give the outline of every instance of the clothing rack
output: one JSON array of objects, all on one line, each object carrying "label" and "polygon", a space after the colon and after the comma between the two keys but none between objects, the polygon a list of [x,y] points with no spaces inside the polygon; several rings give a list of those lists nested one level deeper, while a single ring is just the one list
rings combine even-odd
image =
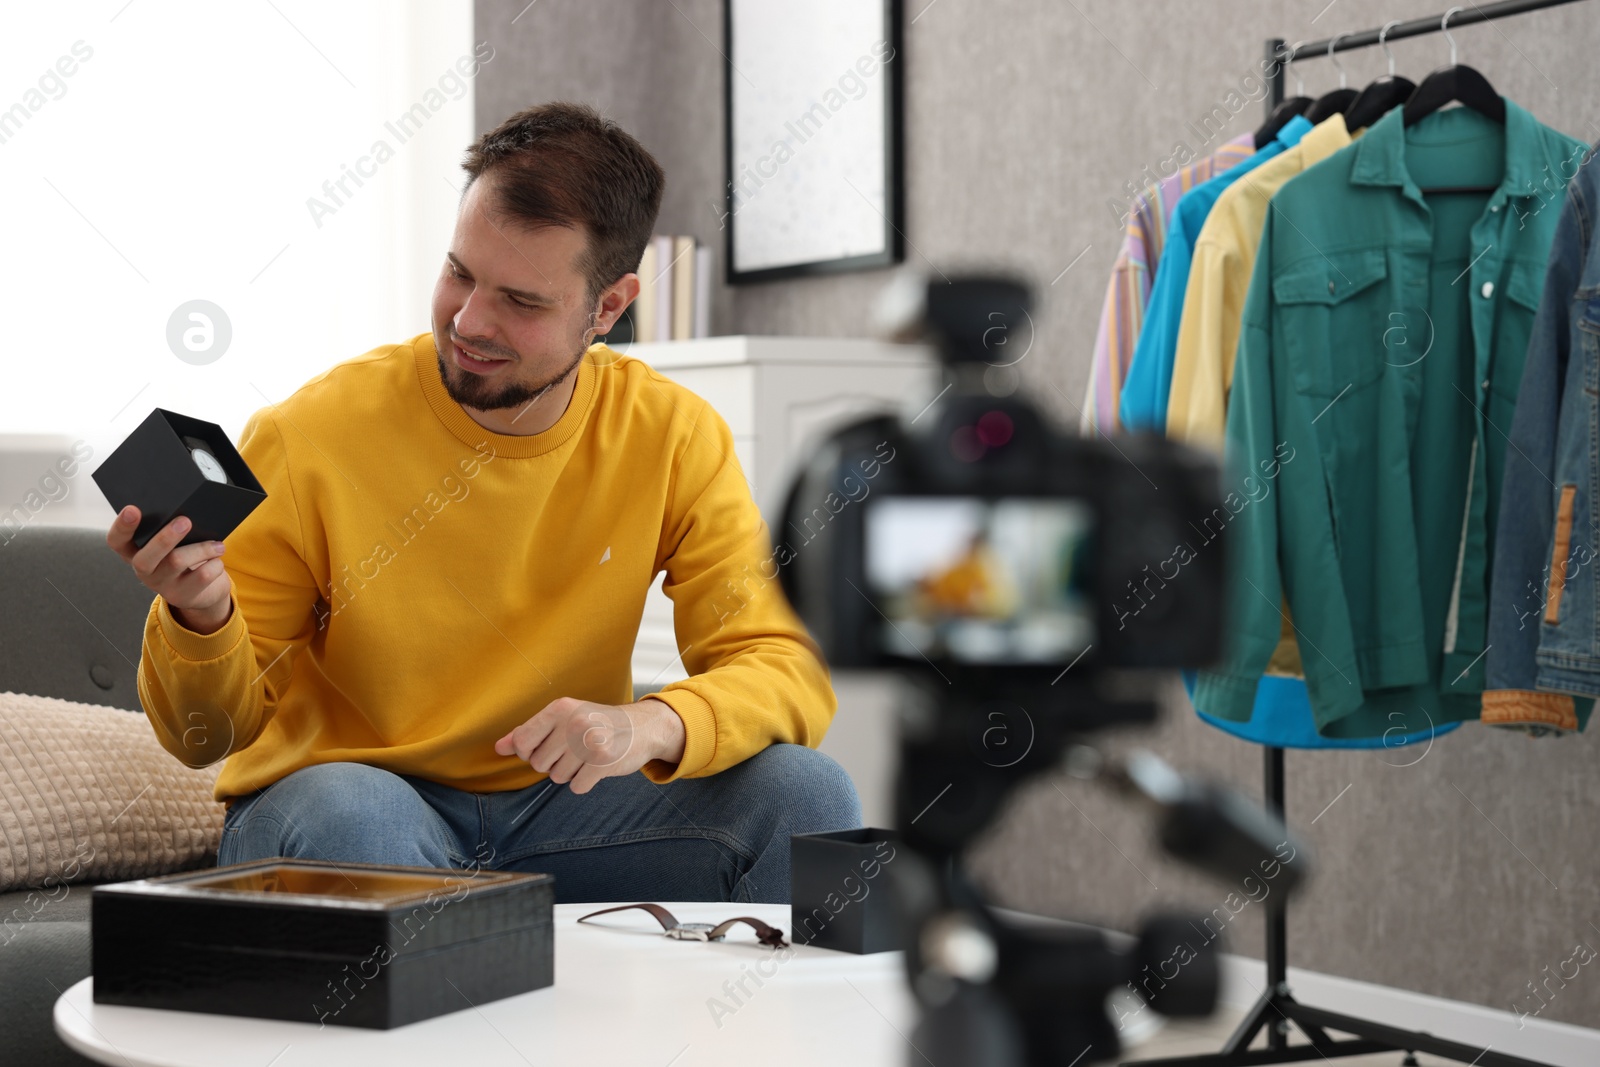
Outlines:
[{"label": "clothing rack", "polygon": [[[1266,989],[1218,1053],[1128,1061],[1122,1067],[1244,1067],[1388,1052],[1404,1052],[1402,1067],[1417,1067],[1417,1051],[1479,1067],[1550,1067],[1541,1062],[1306,1005],[1294,999],[1287,981],[1287,927],[1284,900],[1280,893],[1266,900],[1265,935]],[[1447,28],[1444,14],[1389,25],[1386,29],[1372,29],[1299,44],[1290,49],[1282,38],[1268,38],[1265,51],[1271,73],[1265,104],[1268,118],[1284,98],[1288,64],[1354,49],[1572,3],[1578,0],[1506,0],[1451,9]],[[1283,748],[1267,746],[1264,750],[1264,798],[1268,808],[1281,818],[1284,814],[1285,761]],[[1291,1023],[1306,1036],[1308,1044],[1288,1044]],[[1266,1048],[1252,1050],[1249,1045],[1265,1029]],[[1356,1035],[1335,1040],[1328,1030]]]}]

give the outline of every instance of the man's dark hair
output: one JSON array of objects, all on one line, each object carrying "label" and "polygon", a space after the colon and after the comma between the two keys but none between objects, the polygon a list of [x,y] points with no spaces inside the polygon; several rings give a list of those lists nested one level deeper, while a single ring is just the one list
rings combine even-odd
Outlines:
[{"label": "man's dark hair", "polygon": [[488,209],[491,214],[526,227],[582,225],[588,232],[587,246],[577,265],[587,280],[587,297],[591,305],[605,288],[637,267],[651,237],[662,198],[666,175],[657,161],[634,137],[587,105],[553,101],[519,111],[469,147],[462,166],[470,174],[462,196],[480,176],[491,175],[494,185],[494,204]]}]

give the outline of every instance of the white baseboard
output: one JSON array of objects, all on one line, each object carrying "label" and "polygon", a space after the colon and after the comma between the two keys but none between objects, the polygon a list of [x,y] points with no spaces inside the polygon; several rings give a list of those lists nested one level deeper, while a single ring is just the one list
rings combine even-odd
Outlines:
[{"label": "white baseboard", "polygon": [[[1515,1013],[1291,967],[1287,970],[1291,993],[1304,1004],[1466,1044],[1473,1044],[1558,1067],[1593,1067],[1600,1062],[1600,1030]],[[1264,961],[1224,953],[1220,958],[1220,1004],[1237,1009],[1249,1008],[1265,988]]]},{"label": "white baseboard", "polygon": [[[1474,1045],[1556,1067],[1593,1067],[1600,1064],[1600,1030],[1365,982],[1292,967],[1287,968],[1291,994],[1303,1004],[1464,1044]],[[1237,1011],[1248,1009],[1266,989],[1264,961],[1223,952],[1219,957],[1219,1006]],[[995,912],[1020,925],[1064,926],[1103,932],[1114,947],[1129,949],[1135,940],[1131,935],[1069,920],[1047,918],[997,906]],[[1138,1033],[1124,1032],[1124,1039],[1137,1043],[1159,1030],[1159,1018],[1146,1011],[1137,1015]],[[1123,1004],[1130,1012],[1138,1006],[1131,998]]]}]

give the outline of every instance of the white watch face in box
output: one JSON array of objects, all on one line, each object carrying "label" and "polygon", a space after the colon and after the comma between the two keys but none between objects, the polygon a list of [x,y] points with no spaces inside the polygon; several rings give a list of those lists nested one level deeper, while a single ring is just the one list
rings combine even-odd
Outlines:
[{"label": "white watch face in box", "polygon": [[226,484],[233,484],[220,463],[203,440],[195,437],[185,436],[184,441],[190,449],[190,454],[197,467],[204,477],[210,481]]},{"label": "white watch face in box", "polygon": [[203,475],[210,481],[219,482],[226,482],[228,478],[218,462],[209,452],[198,448],[192,450],[191,454]]}]

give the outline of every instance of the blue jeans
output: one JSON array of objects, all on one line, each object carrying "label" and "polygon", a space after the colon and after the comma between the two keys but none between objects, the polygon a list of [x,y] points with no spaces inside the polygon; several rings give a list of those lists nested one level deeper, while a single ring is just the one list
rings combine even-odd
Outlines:
[{"label": "blue jeans", "polygon": [[310,765],[235,801],[225,816],[218,865],[277,856],[441,868],[544,872],[555,876],[556,901],[726,901],[787,903],[790,890],[790,835],[861,827],[861,807],[851,779],[833,759],[806,746],[778,743],[715,775],[656,785],[639,773],[602,779],[583,796],[547,779],[522,790],[477,794],[358,763],[340,762]]}]

